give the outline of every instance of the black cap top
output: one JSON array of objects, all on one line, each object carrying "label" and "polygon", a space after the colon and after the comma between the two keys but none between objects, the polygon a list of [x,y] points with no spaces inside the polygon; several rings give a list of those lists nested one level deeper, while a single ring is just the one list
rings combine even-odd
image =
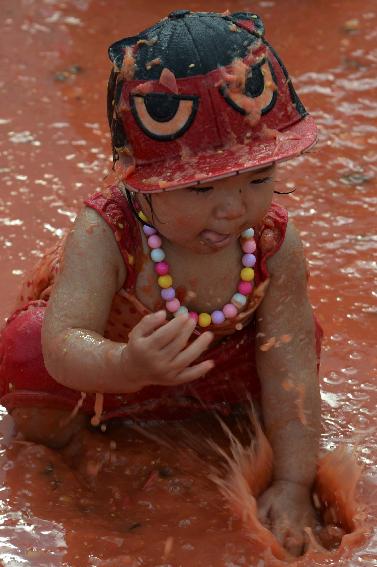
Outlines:
[{"label": "black cap top", "polygon": [[[220,66],[225,66],[231,63],[235,57],[243,58],[248,54],[250,47],[258,41],[263,35],[264,30],[262,21],[254,14],[243,12],[221,14],[212,12],[193,12],[189,10],[177,10],[170,13],[168,18],[164,19],[142,32],[137,36],[125,38],[112,44],[109,49],[110,58],[120,70],[122,66],[126,47],[137,47],[133,53],[136,65],[134,80],[158,80],[164,67],[173,72],[176,78],[183,78],[197,75],[206,74]],[[251,23],[253,31],[249,31],[244,27],[247,22]]]}]

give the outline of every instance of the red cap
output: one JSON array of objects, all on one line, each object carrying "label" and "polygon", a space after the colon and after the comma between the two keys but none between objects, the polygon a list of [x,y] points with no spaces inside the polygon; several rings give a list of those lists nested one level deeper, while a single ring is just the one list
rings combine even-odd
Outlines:
[{"label": "red cap", "polygon": [[[300,155],[316,142],[317,131],[314,121],[307,113],[295,92],[285,67],[275,52],[263,38],[261,28],[255,25],[256,16],[243,17],[201,13],[197,14],[227,21],[226,33],[233,39],[251,38],[246,48],[236,50],[228,64],[204,65],[205,47],[193,64],[188,64],[190,52],[187,48],[175,70],[171,60],[168,67],[161,56],[142,65],[153,70],[152,79],[146,80],[145,72],[140,74],[140,50],[153,39],[130,38],[136,41],[123,48],[123,63],[118,73],[114,115],[124,134],[124,146],[116,148],[119,154],[125,153],[129,162],[123,181],[130,190],[150,193],[193,186],[259,168]],[[183,10],[180,21],[197,15]],[[187,24],[185,28],[180,28],[181,44]],[[199,68],[200,73],[195,74],[195,67]],[[184,54],[187,61],[181,63]],[[152,29],[156,33],[157,25]]]}]

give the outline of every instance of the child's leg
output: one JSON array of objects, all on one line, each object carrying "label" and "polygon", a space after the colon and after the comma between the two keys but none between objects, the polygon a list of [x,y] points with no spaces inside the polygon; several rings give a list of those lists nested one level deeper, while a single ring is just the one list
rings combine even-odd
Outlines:
[{"label": "child's leg", "polygon": [[70,419],[70,411],[44,408],[16,407],[11,413],[14,420],[17,432],[21,433],[25,440],[40,443],[52,448],[61,448],[67,445],[77,433],[84,429],[88,425],[89,421],[87,416],[79,414]]},{"label": "child's leg", "polygon": [[[22,310],[16,312],[9,320],[0,337],[0,402],[6,407],[13,417],[16,427],[26,440],[44,444],[56,448],[66,445],[79,430],[86,426],[89,417],[80,413],[72,416],[72,411],[77,404],[76,400],[80,395],[76,392],[70,391],[59,384],[52,379],[45,368],[41,348],[41,329],[46,304],[42,302],[32,302]],[[44,403],[40,403],[42,398]]]}]

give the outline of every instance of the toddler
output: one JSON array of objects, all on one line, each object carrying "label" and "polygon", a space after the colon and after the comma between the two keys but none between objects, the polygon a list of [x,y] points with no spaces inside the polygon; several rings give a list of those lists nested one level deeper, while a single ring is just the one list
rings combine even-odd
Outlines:
[{"label": "toddler", "polygon": [[118,183],[89,197],[63,247],[61,243],[46,255],[22,291],[19,309],[9,319],[1,337],[0,401],[11,413],[20,432],[28,439],[61,448],[87,423],[90,414],[95,425],[114,417],[180,419],[208,409],[227,415],[251,397],[261,408],[261,419],[274,453],[273,482],[259,499],[259,516],[291,553],[300,554],[304,540],[304,528],[315,523],[310,491],[316,471],[320,417],[320,402],[317,372],[321,331],[314,319],[307,295],[307,275],[301,241],[284,208],[274,202],[276,163],[297,156],[312,146],[316,139],[316,126],[296,94],[282,61],[265,39],[263,24],[258,16],[246,12],[217,14],[178,10],[137,36],[125,38],[111,45],[109,53],[113,66],[108,87],[108,114]]}]

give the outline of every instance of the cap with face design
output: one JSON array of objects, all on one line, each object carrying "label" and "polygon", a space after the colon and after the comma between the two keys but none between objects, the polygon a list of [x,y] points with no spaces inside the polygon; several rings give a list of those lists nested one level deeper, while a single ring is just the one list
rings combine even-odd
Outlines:
[{"label": "cap with face design", "polygon": [[263,23],[257,15],[244,12],[222,14],[184,10],[176,10],[155,25],[136,36],[123,39],[109,46],[109,54],[114,66],[109,82],[108,113],[115,158],[122,156],[121,162],[127,164],[124,182],[129,189],[148,193],[190,186],[252,170],[299,155],[313,145],[316,139],[316,127],[297,95],[281,59],[265,39]]}]

